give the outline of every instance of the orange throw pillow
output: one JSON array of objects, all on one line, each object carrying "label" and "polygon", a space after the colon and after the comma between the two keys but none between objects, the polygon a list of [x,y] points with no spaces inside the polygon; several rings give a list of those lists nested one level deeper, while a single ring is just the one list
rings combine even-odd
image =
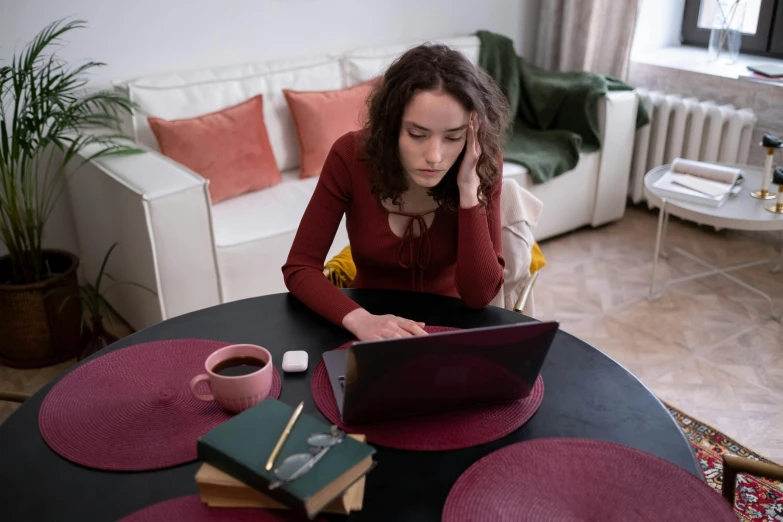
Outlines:
[{"label": "orange throw pillow", "polygon": [[264,189],[280,183],[282,178],[274,157],[264,121],[262,96],[258,95],[240,104],[194,118],[175,120],[165,120],[153,117],[147,118],[163,154],[209,180],[210,197],[213,204],[245,193]]},{"label": "orange throw pillow", "polygon": [[366,115],[366,102],[376,82],[372,80],[355,86],[339,90],[323,91],[296,91],[283,89],[296,128],[300,149],[300,177],[305,178],[319,175],[329,151],[336,140],[346,133],[360,129],[363,125],[363,119]]}]

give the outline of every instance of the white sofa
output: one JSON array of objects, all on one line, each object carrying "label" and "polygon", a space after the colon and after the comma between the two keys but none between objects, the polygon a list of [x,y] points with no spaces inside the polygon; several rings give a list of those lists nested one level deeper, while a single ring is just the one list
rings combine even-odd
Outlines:
[{"label": "white sofa", "polygon": [[[297,136],[281,89],[327,90],[347,87],[375,77],[406,49],[419,41],[397,46],[353,51],[339,56],[322,56],[222,67],[135,79],[114,84],[141,107],[128,123],[127,131],[146,154],[91,161],[71,180],[68,191],[75,220],[83,275],[92,280],[109,245],[119,242],[107,269],[118,280],[132,281],[156,289],[156,296],[131,285],[114,288],[107,296],[110,303],[134,328],[140,329],[184,313],[233,300],[286,291],[281,271],[302,215],[318,179],[298,179],[299,154]],[[161,155],[146,119],[149,115],[169,119],[192,117],[233,105],[257,94],[263,94],[265,119],[275,157],[284,179],[280,185],[211,205],[205,179]],[[534,231],[538,241],[587,225],[597,226],[621,218],[625,208],[637,102],[633,92],[611,93],[600,105],[603,144],[602,151],[583,155],[575,169],[541,185],[534,185],[522,166],[506,163],[503,176],[512,178],[544,202],[543,216]],[[478,57],[479,39],[473,36],[439,40],[462,51],[475,63]],[[342,224],[329,255],[333,255],[349,243]]]}]

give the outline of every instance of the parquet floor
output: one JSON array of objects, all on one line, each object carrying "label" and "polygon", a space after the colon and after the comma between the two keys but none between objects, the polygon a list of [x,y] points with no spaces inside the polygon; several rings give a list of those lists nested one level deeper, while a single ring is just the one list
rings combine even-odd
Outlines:
[{"label": "parquet floor", "polygon": [[[772,319],[767,300],[718,275],[670,286],[657,300],[648,301],[657,213],[638,207],[631,207],[622,221],[597,229],[586,229],[541,243],[541,248],[548,261],[535,286],[536,318],[558,320],[562,329],[588,342],[627,368],[663,400],[711,425],[772,460],[783,463],[783,325]],[[668,232],[669,244],[678,246],[717,266],[732,266],[766,256],[779,262],[781,253],[769,244],[728,231],[718,231],[671,218]],[[738,271],[733,275],[770,293],[779,314],[783,312],[783,273],[772,273],[763,265]],[[669,279],[699,273],[704,269],[680,254],[671,253],[669,259],[660,261],[657,279],[659,286]]]},{"label": "parquet floor", "polygon": [[[39,369],[15,369],[0,365],[0,391],[8,391],[30,393],[35,393],[51,380],[65,371],[76,363],[75,358],[59,364]],[[132,334],[133,330],[117,316],[110,322],[104,319],[104,328],[119,338]],[[19,403],[0,401],[0,424],[11,415],[13,411],[19,407]]]}]

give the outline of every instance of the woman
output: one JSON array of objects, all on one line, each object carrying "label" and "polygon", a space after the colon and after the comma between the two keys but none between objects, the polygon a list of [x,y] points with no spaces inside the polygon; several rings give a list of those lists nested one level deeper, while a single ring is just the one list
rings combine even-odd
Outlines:
[{"label": "woman", "polygon": [[318,184],[300,224],[283,272],[288,290],[314,311],[352,332],[359,340],[424,335],[423,324],[392,315],[372,315],[337,289],[323,275],[324,261],[344,213],[357,274],[352,287],[419,291],[463,298],[468,307],[483,308],[496,296],[503,286],[503,266],[499,209],[502,168],[501,146],[508,126],[507,102],[491,77],[458,52],[441,45],[423,45],[407,51],[386,71],[369,100],[368,120],[363,130],[347,134],[338,139],[327,157]]}]

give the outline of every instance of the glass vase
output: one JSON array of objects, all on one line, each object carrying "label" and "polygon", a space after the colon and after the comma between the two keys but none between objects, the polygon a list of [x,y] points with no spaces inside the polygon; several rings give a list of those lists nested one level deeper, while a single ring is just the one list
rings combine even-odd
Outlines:
[{"label": "glass vase", "polygon": [[717,8],[710,31],[710,36],[708,46],[708,61],[730,64],[737,61],[740,49],[746,4],[746,0],[705,0],[717,3]]}]

